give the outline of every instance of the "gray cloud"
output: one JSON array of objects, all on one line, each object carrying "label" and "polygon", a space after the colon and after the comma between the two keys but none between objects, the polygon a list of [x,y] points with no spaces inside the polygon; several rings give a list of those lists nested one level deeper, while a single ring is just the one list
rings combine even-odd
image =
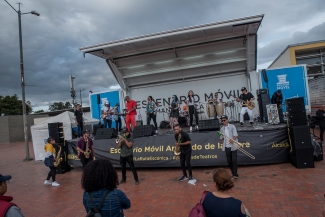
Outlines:
[{"label": "gray cloud", "polygon": [[[56,1],[26,0],[22,8],[23,13],[33,10],[38,11],[42,16],[23,15],[22,21],[25,71],[26,77],[26,83],[36,87],[26,87],[26,99],[31,101],[33,106],[46,106],[53,101],[71,101],[69,84],[70,66],[76,78],[76,87],[86,89],[83,93],[83,102],[88,103],[88,91],[102,91],[117,84],[114,77],[103,59],[88,55],[84,58],[78,48],[110,41],[168,30],[264,13],[265,17],[258,33],[259,37],[258,63],[262,64],[272,60],[289,44],[305,41],[318,40],[324,33],[324,24],[313,24],[313,16],[322,15],[325,6],[322,0],[302,1],[298,4],[296,0],[279,1],[253,0],[249,1],[235,0],[231,1],[209,0],[190,1],[186,0],[166,0],[162,1],[142,0],[131,1],[127,0],[93,1],[81,0],[77,1],[61,0]],[[0,17],[0,95],[21,95],[20,83],[18,30],[17,14],[4,1],[0,1],[1,12]],[[310,25],[310,32],[300,32],[299,24]],[[9,0],[12,5],[17,8],[16,1]]]}]

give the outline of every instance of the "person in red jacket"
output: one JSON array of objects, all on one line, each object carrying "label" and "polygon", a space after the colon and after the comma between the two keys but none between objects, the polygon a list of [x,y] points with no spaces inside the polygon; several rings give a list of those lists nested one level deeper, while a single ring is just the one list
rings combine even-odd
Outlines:
[{"label": "person in red jacket", "polygon": [[0,174],[0,217],[13,217],[11,216],[20,217],[24,217],[24,216],[21,212],[20,208],[15,204],[11,202],[13,199],[13,197],[9,196],[4,196],[4,195],[7,191],[7,184],[12,177],[10,175],[4,176]]},{"label": "person in red jacket", "polygon": [[135,117],[137,113],[136,111],[136,107],[137,105],[135,101],[130,99],[130,97],[128,96],[125,97],[126,105],[126,127],[130,133],[130,122],[132,125],[132,131],[136,125]]}]

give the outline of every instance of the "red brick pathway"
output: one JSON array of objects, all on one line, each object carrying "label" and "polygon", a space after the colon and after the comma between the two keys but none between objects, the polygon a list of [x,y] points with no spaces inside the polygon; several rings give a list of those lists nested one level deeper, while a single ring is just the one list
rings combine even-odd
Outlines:
[{"label": "red brick pathway", "polygon": [[[235,181],[235,186],[231,193],[234,197],[242,200],[253,216],[281,216],[285,217],[294,216],[320,216],[324,205],[325,181],[324,167],[325,161],[315,162],[316,169],[297,169],[288,163],[272,165],[239,167],[239,179]],[[0,174],[10,174],[14,177],[9,184],[7,195],[14,196],[14,202],[19,205],[26,217],[45,216],[58,216],[77,217],[86,215],[82,202],[82,190],[80,186],[81,170],[77,168],[65,174],[57,174],[57,181],[62,185],[58,187],[45,186],[43,183],[48,171],[42,162],[31,161],[26,163],[22,161],[25,156],[24,143],[0,144]],[[170,216],[185,217],[193,206],[199,201],[203,190],[213,190],[212,173],[215,168],[194,168],[193,175],[198,181],[195,186],[176,181],[181,175],[181,169],[139,169],[140,185],[135,187],[131,171],[127,172],[128,182],[118,187],[130,198],[132,207],[124,212],[127,217],[166,217]],[[31,144],[29,153],[33,153]],[[119,177],[122,174],[118,170]]]}]

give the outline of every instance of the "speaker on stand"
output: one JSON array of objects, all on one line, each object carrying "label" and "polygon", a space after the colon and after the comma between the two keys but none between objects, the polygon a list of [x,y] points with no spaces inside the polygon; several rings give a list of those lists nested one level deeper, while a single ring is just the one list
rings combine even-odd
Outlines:
[{"label": "speaker on stand", "polygon": [[287,99],[285,102],[287,114],[287,121],[289,136],[290,146],[291,144],[290,159],[291,163],[298,169],[303,168],[314,168],[314,155],[313,157],[314,149],[312,145],[309,126],[307,124],[307,119],[304,101],[303,97]]}]

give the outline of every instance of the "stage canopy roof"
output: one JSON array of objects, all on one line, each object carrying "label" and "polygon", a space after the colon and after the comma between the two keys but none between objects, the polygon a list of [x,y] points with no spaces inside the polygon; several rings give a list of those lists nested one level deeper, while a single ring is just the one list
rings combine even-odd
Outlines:
[{"label": "stage canopy roof", "polygon": [[122,88],[127,91],[146,86],[157,85],[176,82],[183,82],[188,80],[205,79],[212,77],[233,75],[239,73],[246,73],[247,76],[250,71],[256,70],[257,42],[257,32],[264,16],[264,14],[202,25],[201,25],[152,34],[105,43],[81,48],[79,49],[85,54],[91,54],[99,57],[105,59],[108,65]]}]

